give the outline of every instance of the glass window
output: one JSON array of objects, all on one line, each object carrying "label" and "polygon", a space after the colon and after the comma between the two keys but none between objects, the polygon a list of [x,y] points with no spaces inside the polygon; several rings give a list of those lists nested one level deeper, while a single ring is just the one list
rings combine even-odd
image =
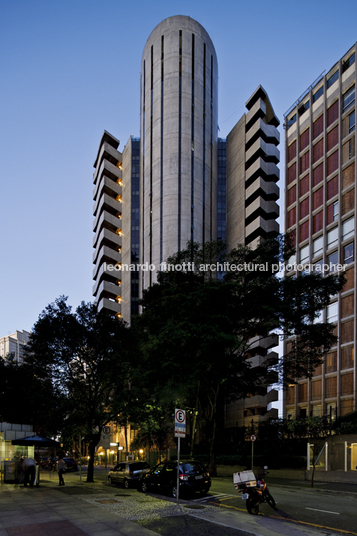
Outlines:
[{"label": "glass window", "polygon": [[331,87],[331,86],[334,82],[338,80],[339,76],[339,70],[337,70],[327,81],[327,88]]},{"label": "glass window", "polygon": [[321,86],[313,95],[313,99],[312,97],[313,103],[316,102],[316,101],[319,97],[323,95],[324,90],[324,86]]},{"label": "glass window", "polygon": [[355,86],[354,86],[346,92],[343,96],[342,100],[343,104],[343,112],[344,112],[348,109],[354,104],[355,100]]},{"label": "glass window", "polygon": [[296,112],[292,117],[288,119],[288,128],[292,126],[295,123],[297,119]]},{"label": "glass window", "polygon": [[333,204],[333,220],[336,221],[338,220],[339,208],[339,203],[338,201],[334,203]]},{"label": "glass window", "polygon": [[321,236],[319,237],[313,241],[313,255],[314,257],[323,250],[323,236]]},{"label": "glass window", "polygon": [[327,322],[331,323],[333,322],[337,322],[338,316],[338,302],[334,302],[327,307]]},{"label": "glass window", "polygon": [[353,262],[354,260],[354,254],[353,247],[353,243],[350,244],[344,247],[344,264],[349,264]]},{"label": "glass window", "polygon": [[299,254],[300,262],[303,262],[309,259],[309,245],[306,246],[300,249]]},{"label": "glass window", "polygon": [[334,272],[335,270],[335,265],[338,264],[338,251],[337,251],[332,254],[328,256],[328,263],[330,272]]},{"label": "glass window", "polygon": [[328,232],[327,235],[327,245],[328,249],[330,249],[338,243],[338,227],[335,227],[335,228]]},{"label": "glass window", "polygon": [[350,57],[343,62],[343,66],[342,68],[343,72],[347,70],[355,61],[355,51]]},{"label": "glass window", "polygon": [[314,324],[322,323],[323,321],[323,311],[320,311],[316,314],[318,315],[314,318],[313,323]]},{"label": "glass window", "polygon": [[349,115],[349,133],[353,132],[355,129],[355,111]]},{"label": "glass window", "polygon": [[351,218],[343,222],[342,227],[342,240],[345,240],[353,236],[354,232],[354,217]]}]

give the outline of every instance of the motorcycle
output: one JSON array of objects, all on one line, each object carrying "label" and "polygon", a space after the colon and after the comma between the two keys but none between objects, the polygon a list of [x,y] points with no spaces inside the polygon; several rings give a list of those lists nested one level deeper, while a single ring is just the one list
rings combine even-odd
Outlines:
[{"label": "motorcycle", "polygon": [[259,511],[259,505],[266,502],[271,508],[275,509],[276,503],[269,491],[266,483],[263,477],[269,473],[265,470],[269,468],[264,467],[265,472],[256,478],[253,471],[246,471],[239,473],[235,473],[233,476],[234,485],[238,492],[242,492],[242,499],[246,501],[246,507],[249,514],[254,515],[258,515]]}]

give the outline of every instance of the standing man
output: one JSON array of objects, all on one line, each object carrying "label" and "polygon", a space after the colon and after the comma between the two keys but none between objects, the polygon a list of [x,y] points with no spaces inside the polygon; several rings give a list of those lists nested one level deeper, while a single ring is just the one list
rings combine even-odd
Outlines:
[{"label": "standing man", "polygon": [[24,487],[27,487],[28,483],[30,484],[30,487],[33,487],[35,479],[36,473],[36,464],[34,459],[29,457],[25,457],[23,463],[23,467],[25,474],[24,483]]},{"label": "standing man", "polygon": [[66,468],[66,464],[64,460],[63,461],[63,456],[59,456],[58,467],[59,483],[60,487],[61,485],[65,485],[63,477],[63,473],[65,472]]}]

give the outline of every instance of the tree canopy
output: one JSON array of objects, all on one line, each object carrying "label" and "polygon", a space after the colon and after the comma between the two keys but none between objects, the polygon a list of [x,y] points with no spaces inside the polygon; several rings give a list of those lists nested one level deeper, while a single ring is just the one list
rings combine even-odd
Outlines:
[{"label": "tree canopy", "polygon": [[130,397],[130,383],[132,379],[132,371],[135,367],[135,355],[131,333],[123,322],[104,313],[98,313],[94,305],[83,303],[73,313],[64,296],[60,297],[42,312],[32,331],[27,349],[27,366],[31,369],[33,376],[44,382],[50,382],[65,396],[66,404],[61,412],[57,411],[56,415],[60,429],[75,427],[82,432],[89,442],[90,457],[87,481],[93,481],[93,467],[95,447],[99,441],[103,425],[117,421],[119,413],[123,420],[127,414]]},{"label": "tree canopy", "polygon": [[228,403],[244,396],[259,386],[265,386],[276,380],[276,372],[272,376],[269,359],[261,366],[252,368],[249,361],[250,351],[258,341],[273,333],[290,340],[289,352],[281,359],[284,366],[283,382],[289,383],[303,376],[311,377],[314,369],[321,361],[325,352],[336,342],[332,325],[327,323],[314,323],[321,309],[327,306],[331,296],[337,293],[343,285],[343,278],[335,275],[324,277],[314,274],[284,278],[277,277],[276,267],[291,254],[289,242],[281,236],[261,242],[255,250],[241,245],[225,256],[223,244],[188,244],[188,248],[167,259],[168,270],[159,272],[157,282],[143,292],[142,313],[136,320],[135,328],[140,340],[145,371],[153,392],[167,390],[199,409],[209,427],[208,435],[211,441],[211,470],[214,470],[214,452],[219,403]]}]

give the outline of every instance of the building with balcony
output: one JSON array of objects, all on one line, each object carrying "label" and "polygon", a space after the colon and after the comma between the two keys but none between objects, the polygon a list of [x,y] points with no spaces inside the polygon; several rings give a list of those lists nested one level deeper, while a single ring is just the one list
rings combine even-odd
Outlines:
[{"label": "building with balcony", "polygon": [[[161,264],[171,255],[185,248],[190,240],[202,243],[219,238],[227,241],[229,250],[241,243],[253,247],[271,232],[278,231],[277,219],[279,212],[276,202],[279,196],[278,181],[279,144],[278,121],[265,90],[260,85],[246,103],[247,111],[225,139],[218,139],[218,64],[214,46],[207,32],[197,21],[185,16],[174,16],[164,20],[152,31],[145,45],[141,63],[140,138],[130,138],[120,154],[119,141],[104,131],[95,163],[94,184],[94,283],[93,293],[100,309],[105,308],[130,323],[132,316],[139,313],[138,301],[143,290],[154,283]],[[254,413],[254,404],[250,400],[249,415],[259,415],[259,419],[277,415],[277,409],[269,413],[268,404],[277,398],[276,390],[252,395],[260,410]],[[262,364],[270,348],[266,341],[259,344],[250,358]],[[238,416],[229,417],[229,422],[244,424],[245,407],[240,407]]]},{"label": "building with balcony", "polygon": [[[290,418],[303,416],[329,414],[334,417],[357,410],[356,390],[357,382],[355,353],[356,331],[356,302],[355,298],[356,280],[354,260],[356,188],[356,176],[355,155],[356,151],[355,124],[356,44],[327,72],[322,73],[291,107],[285,115],[285,152],[286,156],[285,173],[285,227],[292,235],[296,244],[296,264],[311,264],[315,270],[323,273],[323,266],[328,264],[328,270],[333,271],[338,263],[345,265],[346,283],[342,292],[332,298],[332,302],[321,314],[322,320],[334,323],[338,344],[325,355],[323,362],[315,371],[312,380],[303,379],[290,386],[284,396],[284,416]],[[301,276],[301,272],[291,271],[290,276]]]}]

